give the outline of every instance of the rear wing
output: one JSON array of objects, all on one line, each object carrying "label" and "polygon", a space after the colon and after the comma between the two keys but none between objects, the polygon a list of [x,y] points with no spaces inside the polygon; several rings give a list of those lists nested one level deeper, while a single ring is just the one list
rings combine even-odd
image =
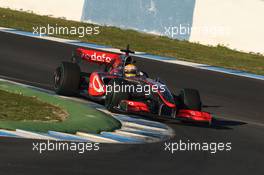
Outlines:
[{"label": "rear wing", "polygon": [[120,54],[112,53],[101,51],[89,49],[79,48],[77,48],[75,53],[73,57],[74,60],[75,58],[75,61],[87,61],[89,62],[98,64],[103,65],[109,66],[112,65],[113,67],[117,67],[118,65],[122,64],[122,59],[119,57],[121,56]]}]

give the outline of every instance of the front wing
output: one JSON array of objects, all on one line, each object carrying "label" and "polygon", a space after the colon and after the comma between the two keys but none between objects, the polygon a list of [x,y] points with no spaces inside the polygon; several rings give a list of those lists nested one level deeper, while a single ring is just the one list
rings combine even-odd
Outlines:
[{"label": "front wing", "polygon": [[[196,122],[203,123],[207,123],[211,124],[213,118],[211,114],[207,112],[202,111],[198,111],[183,109],[179,109],[172,117],[172,118],[183,121]],[[146,103],[142,102],[127,100],[122,100],[119,106],[119,110],[121,110],[124,112],[130,113],[151,114],[156,114],[151,111]]]}]

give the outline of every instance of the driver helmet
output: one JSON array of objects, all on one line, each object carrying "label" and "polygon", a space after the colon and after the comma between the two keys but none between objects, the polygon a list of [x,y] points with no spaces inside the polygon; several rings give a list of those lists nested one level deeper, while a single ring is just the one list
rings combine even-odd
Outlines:
[{"label": "driver helmet", "polygon": [[125,66],[124,71],[126,77],[135,77],[137,74],[137,67],[133,64],[129,64]]}]

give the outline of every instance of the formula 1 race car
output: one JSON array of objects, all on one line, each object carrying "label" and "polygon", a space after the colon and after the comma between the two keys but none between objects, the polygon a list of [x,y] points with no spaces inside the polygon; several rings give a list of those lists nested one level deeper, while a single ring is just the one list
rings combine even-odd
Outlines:
[{"label": "formula 1 race car", "polygon": [[[181,121],[202,122],[211,123],[212,117],[209,113],[201,111],[202,107],[199,92],[193,89],[182,89],[178,95],[172,93],[160,79],[152,79],[148,77],[147,73],[137,70],[134,59],[130,54],[135,52],[130,50],[128,45],[127,49],[121,50],[122,54],[112,53],[108,52],[81,48],[76,49],[70,62],[62,62],[61,64],[54,73],[54,88],[56,93],[61,95],[70,96],[80,95],[96,102],[103,103],[108,110],[112,112],[145,115],[143,116],[163,117],[177,119]],[[81,62],[95,63],[104,67],[104,71],[82,72],[80,68]]]}]

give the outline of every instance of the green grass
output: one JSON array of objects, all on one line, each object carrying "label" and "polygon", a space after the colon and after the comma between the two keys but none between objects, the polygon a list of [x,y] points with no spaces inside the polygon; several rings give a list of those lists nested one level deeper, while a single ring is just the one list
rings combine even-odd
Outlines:
[{"label": "green grass", "polygon": [[65,111],[59,107],[45,102],[40,101],[38,98],[34,97],[23,96],[22,94],[18,94],[6,92],[7,91],[0,90],[0,121],[8,120],[11,121],[63,121],[67,116],[68,115],[66,111]]},{"label": "green grass", "polygon": [[[264,75],[264,56],[259,54],[252,54],[236,51],[222,46],[212,47],[186,41],[175,40],[164,37],[143,33],[132,30],[124,30],[114,27],[101,26],[100,29],[101,33],[98,35],[91,35],[81,38],[75,35],[54,35],[57,37],[72,39],[77,39],[86,42],[106,45],[118,48],[124,48],[129,42],[134,50],[162,56],[166,56],[188,61],[206,64],[250,72]],[[95,26],[90,24],[71,21],[45,16],[40,16],[35,14],[0,8],[0,26],[13,28],[33,32],[33,26],[47,26],[47,24],[69,27],[74,26],[76,27],[81,26]]]},{"label": "green grass", "polygon": [[[29,131],[42,132],[46,132],[50,130],[71,133],[75,133],[78,131],[82,132],[99,133],[102,131],[112,131],[121,127],[121,123],[115,119],[111,116],[99,111],[89,104],[59,97],[59,96],[31,88],[26,87],[18,85],[0,80],[0,91],[3,96],[0,96],[1,105],[9,106],[8,108],[2,107],[0,113],[6,114],[10,115],[0,120],[0,128],[5,129],[13,130],[20,129]],[[49,106],[57,107],[62,110],[67,111],[68,116],[63,120],[52,121],[48,121],[40,120],[41,119],[45,118],[44,114],[48,114],[51,110],[41,111],[46,106],[51,107]],[[39,114],[43,116],[33,116]],[[40,107],[38,112],[37,110],[38,106]],[[9,98],[15,98],[13,99],[7,99]],[[34,112],[31,115],[30,112]]]}]

